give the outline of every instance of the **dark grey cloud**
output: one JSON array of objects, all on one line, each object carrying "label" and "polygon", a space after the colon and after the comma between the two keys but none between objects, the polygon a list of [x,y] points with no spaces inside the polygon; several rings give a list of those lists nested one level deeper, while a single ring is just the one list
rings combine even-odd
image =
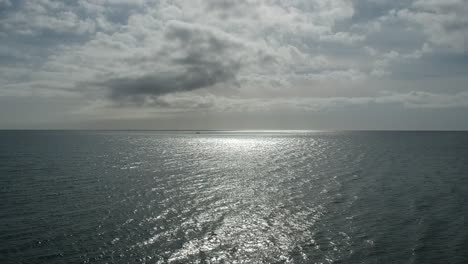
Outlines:
[{"label": "dark grey cloud", "polygon": [[164,47],[152,59],[156,61],[165,61],[164,68],[138,76],[130,76],[111,78],[99,84],[106,87],[110,90],[110,98],[117,101],[128,100],[141,102],[144,96],[158,96],[173,93],[191,91],[234,81],[242,65],[241,61],[235,54],[241,44],[219,32],[189,24],[181,23],[173,23],[168,26],[165,36],[167,42],[173,45]]},{"label": "dark grey cloud", "polygon": [[125,77],[110,79],[101,84],[111,89],[111,98],[118,100],[127,97],[146,95],[152,95],[156,96],[171,93],[189,91],[212,86],[219,83],[223,83],[234,80],[239,69],[239,65],[223,65],[217,62],[201,62],[197,65],[192,64],[197,58],[186,58],[185,63],[181,60],[178,66],[182,66],[184,70],[178,73],[167,73],[151,74],[138,77]]}]

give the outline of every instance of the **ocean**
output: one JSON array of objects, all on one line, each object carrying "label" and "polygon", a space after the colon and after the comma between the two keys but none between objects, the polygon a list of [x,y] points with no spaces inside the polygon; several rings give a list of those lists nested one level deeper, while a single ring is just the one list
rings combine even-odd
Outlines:
[{"label": "ocean", "polygon": [[248,131],[91,131],[0,131],[0,263],[425,263],[468,263],[468,132],[390,132]]}]

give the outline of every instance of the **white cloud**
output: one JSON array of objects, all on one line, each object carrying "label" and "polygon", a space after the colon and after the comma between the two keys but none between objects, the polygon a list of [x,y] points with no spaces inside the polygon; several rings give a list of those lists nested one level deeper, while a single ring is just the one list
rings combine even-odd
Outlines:
[{"label": "white cloud", "polygon": [[61,2],[45,0],[38,1],[29,1],[25,2],[23,7],[20,11],[10,14],[7,18],[2,20],[3,28],[12,34],[39,35],[41,30],[49,30],[60,33],[65,33],[67,32],[80,34],[91,33],[95,31],[95,22],[88,18],[81,18],[73,12],[74,11]]},{"label": "white cloud", "polygon": [[414,2],[411,8],[401,10],[397,12],[398,17],[416,24],[420,25],[423,31],[428,35],[431,42],[442,47],[454,49],[459,52],[467,52],[467,46],[466,41],[468,38],[468,18],[466,15],[468,11],[468,2],[461,0],[438,1],[432,0],[419,0]]}]

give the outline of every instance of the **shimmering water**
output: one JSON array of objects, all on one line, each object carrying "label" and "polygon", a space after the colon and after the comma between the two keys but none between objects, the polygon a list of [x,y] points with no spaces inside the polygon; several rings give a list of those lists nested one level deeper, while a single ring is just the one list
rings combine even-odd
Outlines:
[{"label": "shimmering water", "polygon": [[2,131],[0,135],[0,263],[316,263],[468,263],[468,133],[456,132],[204,132],[118,132]]}]

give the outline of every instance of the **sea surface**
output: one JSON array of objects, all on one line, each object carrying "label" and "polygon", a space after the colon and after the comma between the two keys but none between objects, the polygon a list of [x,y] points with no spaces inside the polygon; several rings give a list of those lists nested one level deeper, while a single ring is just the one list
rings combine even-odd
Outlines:
[{"label": "sea surface", "polygon": [[291,131],[180,131],[0,131],[0,263],[425,263],[468,263],[468,132],[339,132]]}]

